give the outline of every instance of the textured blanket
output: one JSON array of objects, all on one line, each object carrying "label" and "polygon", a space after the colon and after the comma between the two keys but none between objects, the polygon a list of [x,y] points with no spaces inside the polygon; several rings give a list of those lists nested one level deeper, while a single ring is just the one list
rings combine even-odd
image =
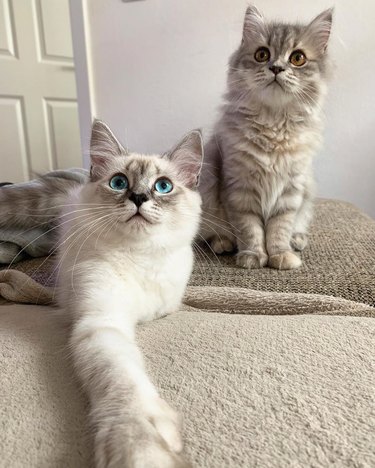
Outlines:
[{"label": "textured blanket", "polygon": [[[138,339],[151,377],[165,399],[180,411],[184,419],[185,454],[195,468],[242,468],[259,467],[282,468],[375,467],[375,406],[374,399],[375,377],[373,358],[375,346],[375,319],[363,317],[314,315],[312,307],[309,315],[267,315],[231,314],[216,313],[185,306],[182,311],[138,327]],[[73,371],[67,359],[66,338],[51,308],[32,305],[1,305],[0,310],[0,407],[1,423],[0,440],[1,466],[12,468],[87,468],[91,466],[91,439],[87,437],[87,403],[73,377]]]},{"label": "textured blanket", "polygon": [[[207,247],[196,249],[196,263],[189,286],[222,288],[229,295],[235,288],[281,293],[302,294],[325,296],[332,296],[354,302],[375,306],[375,222],[356,208],[349,204],[330,200],[319,200],[316,204],[314,221],[312,226],[309,247],[302,253],[303,263],[301,269],[289,271],[279,271],[268,268],[246,271],[235,266],[234,256],[215,256]],[[58,271],[58,267],[52,258],[32,259],[12,266],[10,271],[7,267],[0,271],[0,297],[15,302],[47,304],[53,301],[54,295],[53,289]],[[286,296],[263,294],[256,296],[254,291],[252,297],[246,296],[249,303],[261,304],[263,300],[273,304],[283,300]],[[39,285],[50,286],[52,290],[46,290]],[[255,297],[261,297],[258,302]]]},{"label": "textured blanket", "polygon": [[[304,467],[375,467],[375,373],[373,358],[375,344],[375,222],[346,203],[322,200],[317,203],[310,245],[303,255],[304,264],[300,270],[284,272],[268,269],[245,271],[236,267],[232,256],[216,257],[207,249],[197,251],[197,262],[180,311],[139,327],[138,337],[151,377],[165,398],[184,415],[185,454],[195,468]],[[80,393],[67,358],[65,333],[52,307],[4,303],[0,308],[0,415],[2,423],[0,434],[1,465],[12,467],[51,468],[87,468],[92,465],[90,457],[92,448],[86,432],[87,401]],[[0,297],[15,302],[47,304],[53,302],[55,281],[58,270],[52,258],[22,261],[12,269],[0,269]]]}]

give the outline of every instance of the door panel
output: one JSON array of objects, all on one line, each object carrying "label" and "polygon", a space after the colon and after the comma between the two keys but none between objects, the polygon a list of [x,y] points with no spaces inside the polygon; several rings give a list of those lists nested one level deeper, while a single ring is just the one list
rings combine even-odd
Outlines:
[{"label": "door panel", "polygon": [[[73,65],[73,52],[69,16],[69,6],[68,1],[54,0],[34,0],[35,4],[35,13],[38,25],[38,33],[40,49],[40,54],[41,60],[48,60],[65,62]],[[60,21],[63,17],[64,21]]]},{"label": "door panel", "polygon": [[16,48],[16,44],[14,26],[14,19],[12,6],[9,0],[0,0],[0,55],[7,57],[17,57]]},{"label": "door panel", "polygon": [[[25,117],[22,97],[0,97],[0,121],[1,165],[2,180],[20,182],[28,179],[29,173],[28,148],[25,131]],[[3,158],[5,154],[7,162],[6,167],[3,166]]]},{"label": "door panel", "polygon": [[58,100],[60,101],[45,99],[45,105],[48,133],[49,146],[50,156],[54,166],[63,169],[75,166],[80,157],[80,137],[79,132],[77,103],[73,100]]},{"label": "door panel", "polygon": [[79,136],[78,115],[68,0],[0,0],[0,121],[3,125],[0,129],[0,180],[19,181],[28,179],[38,173],[43,173],[49,170],[82,165]]}]

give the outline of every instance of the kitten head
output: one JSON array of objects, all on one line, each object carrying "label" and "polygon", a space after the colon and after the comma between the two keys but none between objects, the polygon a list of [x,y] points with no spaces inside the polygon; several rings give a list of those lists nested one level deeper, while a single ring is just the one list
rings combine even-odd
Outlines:
[{"label": "kitten head", "polygon": [[97,119],[93,124],[90,149],[91,163],[90,181],[86,186],[84,196],[86,200],[102,206],[107,210],[108,229],[112,230],[115,236],[119,235],[133,241],[143,241],[147,238],[164,245],[172,244],[174,242],[191,242],[198,229],[201,207],[201,198],[196,188],[202,164],[203,152],[202,138],[199,130],[195,130],[186,135],[172,150],[162,155],[145,155],[128,152],[119,142],[108,127]]},{"label": "kitten head", "polygon": [[324,89],[324,84],[327,73],[327,48],[332,22],[332,9],[326,10],[307,25],[272,23],[266,22],[261,13],[253,6],[249,6],[246,12],[244,24],[243,37],[240,47],[231,57],[228,80],[229,88],[229,96],[234,93],[241,96],[240,101],[246,100],[257,101],[270,107],[300,106],[307,109],[316,106]]}]

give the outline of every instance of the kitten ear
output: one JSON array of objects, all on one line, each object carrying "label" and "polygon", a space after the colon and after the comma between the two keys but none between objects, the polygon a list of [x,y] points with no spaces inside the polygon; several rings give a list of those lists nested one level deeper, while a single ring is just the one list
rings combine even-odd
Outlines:
[{"label": "kitten ear", "polygon": [[333,17],[333,7],[324,11],[311,21],[311,22],[307,27],[305,34],[310,40],[313,45],[318,49],[319,53],[323,54],[326,51],[331,30]]},{"label": "kitten ear", "polygon": [[95,119],[92,126],[90,145],[91,175],[92,180],[97,180],[105,170],[105,168],[111,159],[127,153],[126,151],[114,135],[108,126],[103,122],[97,119]]},{"label": "kitten ear", "polygon": [[259,42],[259,36],[261,36],[264,40],[266,36],[266,24],[263,15],[259,11],[254,5],[248,5],[245,15],[243,31],[243,42],[246,40],[253,40]]},{"label": "kitten ear", "polygon": [[184,136],[184,137],[171,151],[164,155],[164,157],[171,161],[177,168],[185,185],[189,188],[194,188],[198,185],[199,177],[201,171],[203,160],[203,142],[202,135],[200,130],[194,130]]}]

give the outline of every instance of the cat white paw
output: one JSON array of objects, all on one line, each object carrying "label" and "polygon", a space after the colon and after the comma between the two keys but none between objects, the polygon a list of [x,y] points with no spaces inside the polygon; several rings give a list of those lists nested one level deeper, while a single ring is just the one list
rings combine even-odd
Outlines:
[{"label": "cat white paw", "polygon": [[215,236],[211,239],[210,243],[212,250],[217,254],[222,254],[225,252],[231,252],[233,251],[235,246],[234,246],[233,242],[224,236]]},{"label": "cat white paw", "polygon": [[258,269],[264,267],[267,263],[268,257],[266,254],[259,252],[242,251],[237,254],[236,259],[236,264],[240,267],[248,269]]},{"label": "cat white paw", "polygon": [[166,443],[169,449],[174,452],[178,453],[182,451],[183,445],[182,439],[180,433],[182,423],[180,415],[168,405],[166,401],[161,398],[156,398],[155,400],[150,406],[147,411],[149,420]]},{"label": "cat white paw", "polygon": [[180,434],[180,417],[162,398],[156,398],[152,401],[147,403],[145,407],[138,407],[136,411],[114,412],[97,423],[98,428],[95,439],[95,468],[186,468],[190,466],[179,454],[183,446]]},{"label": "cat white paw", "polygon": [[281,253],[269,256],[268,265],[272,268],[283,270],[294,269],[300,267],[302,264],[301,258],[291,251],[286,251]]},{"label": "cat white paw", "polygon": [[304,233],[294,233],[291,239],[290,244],[293,249],[297,251],[301,251],[304,250],[307,245],[308,239],[308,235]]}]

